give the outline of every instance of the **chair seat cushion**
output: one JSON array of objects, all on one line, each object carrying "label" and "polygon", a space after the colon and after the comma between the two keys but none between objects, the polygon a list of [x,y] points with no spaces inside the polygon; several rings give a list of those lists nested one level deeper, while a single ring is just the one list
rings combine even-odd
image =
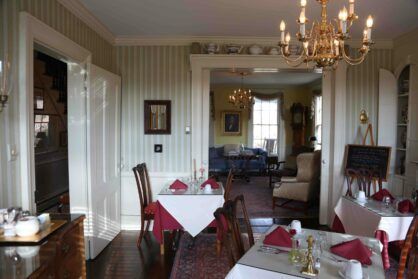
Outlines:
[{"label": "chair seat cushion", "polygon": [[296,182],[292,183],[278,183],[278,185],[274,188],[273,193],[273,197],[289,199],[298,201],[307,202],[310,200],[311,196],[311,187],[310,183],[306,182]]},{"label": "chair seat cushion", "polygon": [[144,213],[148,215],[154,215],[156,210],[156,206],[157,206],[156,202],[152,202],[146,206],[144,210]]}]

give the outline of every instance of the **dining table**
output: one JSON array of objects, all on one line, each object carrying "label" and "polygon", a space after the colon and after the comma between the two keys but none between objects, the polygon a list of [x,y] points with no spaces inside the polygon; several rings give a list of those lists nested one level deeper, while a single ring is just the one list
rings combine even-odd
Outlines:
[{"label": "dining table", "polygon": [[331,246],[337,244],[359,238],[361,242],[371,249],[372,253],[371,258],[371,265],[362,265],[363,274],[363,278],[383,279],[385,276],[381,255],[381,246],[378,240],[374,238],[353,236],[354,235],[343,234],[307,229],[302,230],[302,239],[306,239],[311,234],[317,242],[321,238],[322,248],[319,260],[320,265],[318,269],[318,275],[314,276],[305,275],[301,273],[304,264],[292,264],[289,260],[289,252],[282,250],[278,250],[273,246],[268,246],[271,248],[266,249],[263,243],[264,237],[278,227],[274,224],[244,255],[235,265],[226,276],[227,279],[235,279],[258,278],[268,279],[297,278],[342,278],[340,272],[348,260],[338,256],[330,252]]},{"label": "dining table", "polygon": [[222,183],[218,182],[219,188],[208,190],[200,186],[204,182],[192,181],[184,181],[188,189],[169,189],[172,182],[165,185],[157,196],[156,203],[156,208],[154,220],[153,233],[156,239],[160,244],[160,252],[164,255],[164,231],[169,230],[183,230],[189,233],[193,238],[207,227],[216,227],[217,225],[214,216],[216,209],[223,206],[224,200],[224,189]]},{"label": "dining table", "polygon": [[393,205],[386,205],[382,202],[369,198],[362,200],[347,196],[342,196],[334,209],[335,217],[332,227],[334,231],[369,237],[375,237],[383,244],[382,258],[385,269],[388,269],[390,266],[388,250],[388,243],[392,241],[404,240],[407,234],[409,228],[414,217],[414,213],[401,213]]}]

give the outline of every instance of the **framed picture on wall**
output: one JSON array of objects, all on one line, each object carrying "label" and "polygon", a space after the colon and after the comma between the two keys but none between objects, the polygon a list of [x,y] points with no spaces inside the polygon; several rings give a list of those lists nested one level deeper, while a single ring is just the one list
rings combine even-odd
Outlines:
[{"label": "framed picture on wall", "polygon": [[145,134],[171,134],[171,100],[144,100],[144,126]]},{"label": "framed picture on wall", "polygon": [[222,134],[228,136],[236,136],[241,135],[241,112],[235,111],[226,111],[222,112]]}]

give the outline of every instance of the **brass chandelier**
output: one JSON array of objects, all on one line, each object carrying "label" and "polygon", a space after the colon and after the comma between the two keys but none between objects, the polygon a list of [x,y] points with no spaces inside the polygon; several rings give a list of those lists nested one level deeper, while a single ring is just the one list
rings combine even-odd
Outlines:
[{"label": "brass chandelier", "polygon": [[248,75],[248,73],[240,72],[241,78],[241,87],[233,91],[234,92],[229,95],[229,103],[230,103],[242,109],[250,108],[254,103],[254,98],[251,94],[251,90],[249,89],[245,89],[244,86],[244,76]]},{"label": "brass chandelier", "polygon": [[286,24],[282,20],[280,24],[281,38],[279,45],[281,50],[281,54],[289,65],[296,67],[304,63],[308,66],[313,65],[317,68],[337,68],[339,60],[343,60],[352,65],[357,65],[363,62],[368,53],[373,42],[371,39],[371,34],[373,23],[373,18],[369,15],[366,21],[366,26],[363,33],[362,46],[359,50],[359,55],[353,58],[346,54],[345,43],[350,37],[349,30],[358,17],[355,13],[354,4],[355,0],[349,0],[349,10],[344,7],[339,13],[338,18],[333,21],[328,21],[327,8],[328,0],[315,0],[322,6],[321,21],[314,21],[310,30],[307,30],[306,26],[308,21],[305,14],[307,0],[300,0],[301,12],[298,21],[299,27],[299,31],[296,35],[297,40],[302,43],[302,50],[298,57],[292,57],[289,48],[291,37],[289,32],[285,35]]}]

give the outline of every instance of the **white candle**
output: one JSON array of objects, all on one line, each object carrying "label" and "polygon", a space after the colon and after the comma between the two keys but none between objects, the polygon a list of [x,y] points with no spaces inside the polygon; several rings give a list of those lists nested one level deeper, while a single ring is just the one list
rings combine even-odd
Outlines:
[{"label": "white candle", "polygon": [[279,26],[281,33],[281,42],[284,43],[285,41],[285,28],[286,26],[284,21],[282,20],[280,24],[280,28]]},{"label": "white candle", "polygon": [[306,28],[305,27],[306,18],[303,11],[302,11],[300,15],[299,21],[300,23],[300,33],[302,37],[305,37]]},{"label": "white candle", "polygon": [[349,3],[349,12],[350,16],[354,14],[355,13],[354,4],[355,0],[350,0]]},{"label": "white candle", "polygon": [[373,23],[373,19],[371,15],[369,15],[366,22],[367,30],[367,39],[370,40],[371,40],[371,35]]},{"label": "white candle", "polygon": [[338,56],[339,56],[339,41],[337,40],[334,41],[335,49],[335,55]]},{"label": "white candle", "polygon": [[368,28],[367,31],[367,40],[369,40],[370,42],[371,38],[371,30],[372,32],[371,28]]}]

